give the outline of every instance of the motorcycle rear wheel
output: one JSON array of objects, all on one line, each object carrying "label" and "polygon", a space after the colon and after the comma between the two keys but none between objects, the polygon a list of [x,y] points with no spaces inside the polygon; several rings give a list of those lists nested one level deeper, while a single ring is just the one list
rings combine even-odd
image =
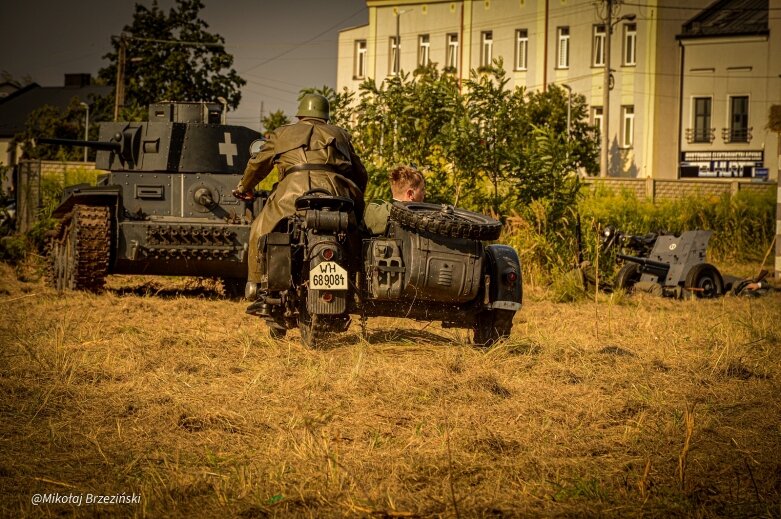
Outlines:
[{"label": "motorcycle rear wheel", "polygon": [[501,339],[509,337],[512,329],[512,322],[515,312],[510,310],[491,309],[480,312],[477,316],[473,328],[473,343],[478,346],[485,347],[489,347]]}]

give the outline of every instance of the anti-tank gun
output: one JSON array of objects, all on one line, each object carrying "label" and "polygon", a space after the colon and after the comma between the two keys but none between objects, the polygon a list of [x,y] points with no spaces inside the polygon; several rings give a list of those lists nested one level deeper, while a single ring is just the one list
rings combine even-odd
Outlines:
[{"label": "anti-tank gun", "polygon": [[49,245],[49,282],[58,289],[101,289],[107,274],[187,275],[223,278],[230,293],[239,294],[243,286],[247,270],[246,262],[250,223],[262,208],[263,197],[251,202],[239,201],[230,194],[237,183],[249,158],[250,144],[262,136],[249,128],[222,124],[222,105],[215,103],[192,102],[184,103],[165,102],[150,105],[148,122],[102,122],[98,141],[40,139],[39,143],[89,147],[96,150],[96,169],[108,171],[100,179],[97,186],[79,185],[66,187],[61,203],[54,209],[53,216],[58,221]]}]

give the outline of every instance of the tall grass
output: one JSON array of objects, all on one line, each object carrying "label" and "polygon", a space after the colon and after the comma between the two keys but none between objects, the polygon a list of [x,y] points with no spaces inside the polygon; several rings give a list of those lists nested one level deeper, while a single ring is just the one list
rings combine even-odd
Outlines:
[{"label": "tall grass", "polygon": [[[662,200],[654,202],[627,191],[615,193],[597,190],[580,198],[577,206],[569,215],[552,219],[544,201],[536,201],[508,217],[505,234],[501,239],[518,249],[528,281],[532,284],[548,283],[562,272],[573,268],[578,262],[578,251],[582,258],[593,262],[598,252],[598,233],[609,224],[629,234],[643,234],[662,231],[677,234],[687,230],[703,229],[713,231],[708,250],[709,262],[756,262],[762,260],[775,235],[776,195],[772,190],[755,191],[742,191],[731,197],[727,194],[720,196],[693,196],[675,200]],[[615,268],[614,257],[600,258],[600,273],[609,276]],[[580,240],[575,226],[580,219]]]}]

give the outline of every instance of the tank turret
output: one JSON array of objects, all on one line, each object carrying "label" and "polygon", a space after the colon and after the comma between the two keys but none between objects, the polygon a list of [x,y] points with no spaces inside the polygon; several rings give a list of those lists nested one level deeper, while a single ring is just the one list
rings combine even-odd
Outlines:
[{"label": "tank turret", "polygon": [[[262,202],[246,203],[233,198],[231,191],[237,184],[250,157],[250,144],[262,136],[250,128],[223,124],[222,104],[202,102],[161,102],[149,106],[148,122],[101,122],[98,141],[75,141],[60,139],[40,139],[41,143],[90,147],[96,150],[96,168],[107,172],[97,186],[67,186],[62,202],[53,213],[59,221],[54,240],[50,254],[52,284],[58,288],[100,288],[107,273],[215,276],[228,280],[238,290],[246,273],[246,253],[250,222],[260,210]],[[101,266],[78,264],[88,250],[105,249],[98,254]],[[75,246],[84,248],[83,256],[70,257],[62,246],[76,235]],[[89,231],[74,229],[79,221],[88,222]],[[96,225],[106,230],[107,245],[103,245],[102,231],[94,232]]]}]

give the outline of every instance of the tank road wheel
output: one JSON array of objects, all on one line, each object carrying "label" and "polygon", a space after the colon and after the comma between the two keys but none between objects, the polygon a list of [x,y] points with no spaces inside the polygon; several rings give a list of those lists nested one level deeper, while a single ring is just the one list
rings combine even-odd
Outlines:
[{"label": "tank road wheel", "polygon": [[509,337],[512,327],[512,321],[516,311],[509,310],[489,309],[479,313],[473,326],[473,343],[478,346],[485,347],[489,347],[501,339]]},{"label": "tank road wheel", "polygon": [[706,298],[712,298],[720,296],[724,293],[724,283],[721,275],[716,267],[707,263],[702,263],[694,266],[687,274],[684,286],[689,297]]},{"label": "tank road wheel", "polygon": [[64,290],[84,290],[96,292],[103,289],[108,271],[110,252],[110,212],[108,207],[95,207],[76,204],[69,216],[59,223],[48,245],[48,284],[60,292]]},{"label": "tank road wheel", "polygon": [[614,284],[614,289],[621,289],[630,292],[633,290],[634,286],[641,278],[640,267],[638,263],[627,263],[618,271]]},{"label": "tank road wheel", "polygon": [[392,204],[390,212],[390,219],[397,222],[403,226],[417,232],[427,232],[446,237],[489,241],[497,239],[501,233],[502,223],[488,216],[456,207],[419,202],[411,202],[404,204]]}]

